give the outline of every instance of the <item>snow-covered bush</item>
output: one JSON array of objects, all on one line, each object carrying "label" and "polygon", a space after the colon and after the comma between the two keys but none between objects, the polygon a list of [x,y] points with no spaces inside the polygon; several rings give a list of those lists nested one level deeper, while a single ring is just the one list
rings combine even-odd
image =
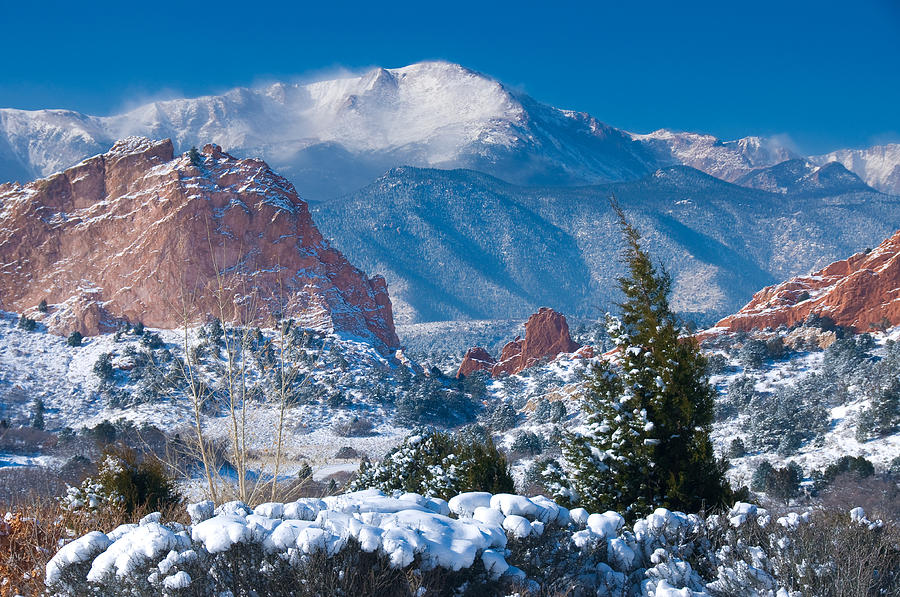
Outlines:
[{"label": "snow-covered bush", "polygon": [[758,339],[748,339],[739,350],[738,354],[738,358],[742,366],[748,369],[759,369],[762,365],[769,357],[769,353],[765,342]]},{"label": "snow-covered bush", "polygon": [[824,404],[826,394],[822,386],[828,382],[821,375],[809,375],[794,385],[783,385],[774,393],[757,394],[749,408],[753,414],[746,422],[746,429],[755,449],[766,451],[777,449],[779,454],[786,456],[794,454],[804,442],[820,437],[827,431],[829,420],[828,412]]},{"label": "snow-covered bush", "polygon": [[488,435],[473,427],[451,435],[429,428],[415,432],[387,454],[382,461],[374,465],[361,464],[359,474],[349,488],[359,490],[375,487],[387,492],[398,491],[407,491],[445,498],[461,492],[474,490],[498,492],[512,490],[513,484],[505,457],[499,452]]},{"label": "snow-covered bush", "polygon": [[544,448],[544,442],[540,436],[533,432],[529,431],[520,431],[512,443],[511,448],[514,453],[524,454],[533,456],[541,453]]},{"label": "snow-covered bush", "polygon": [[162,523],[159,514],[148,515],[137,524],[122,525],[108,534],[93,531],[62,547],[45,567],[49,595],[376,595],[537,595],[680,596],[749,596],[852,594],[890,594],[898,588],[900,541],[895,527],[868,519],[860,507],[848,513],[792,512],[778,518],[753,504],[739,503],[725,514],[706,517],[659,509],[627,526],[620,514],[567,510],[547,498],[473,492],[456,495],[448,502],[411,493],[392,497],[372,490],[318,499],[308,498],[294,502],[264,504],[252,509],[237,501],[214,508],[210,501],[187,507],[193,524]]},{"label": "snow-covered bush", "polygon": [[515,408],[510,404],[506,402],[499,402],[485,410],[480,422],[493,431],[502,432],[514,428],[518,423],[519,416]]}]

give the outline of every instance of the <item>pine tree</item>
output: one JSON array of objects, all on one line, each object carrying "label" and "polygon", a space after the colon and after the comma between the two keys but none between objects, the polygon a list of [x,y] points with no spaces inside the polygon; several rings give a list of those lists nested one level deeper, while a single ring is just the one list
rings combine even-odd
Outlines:
[{"label": "pine tree", "polygon": [[626,299],[620,305],[622,318],[608,318],[608,331],[618,350],[618,363],[603,363],[595,369],[588,394],[582,405],[586,416],[586,432],[570,437],[564,448],[571,486],[580,504],[593,511],[616,510],[633,518],[660,506],[687,511],[723,504],[733,498],[724,476],[724,464],[715,459],[710,438],[715,391],[708,382],[706,362],[694,338],[681,337],[682,327],[667,303],[672,281],[665,271],[658,272],[647,252],[641,248],[639,235],[613,197],[611,204],[618,217],[627,245],[623,256],[628,273],[617,281]]},{"label": "pine tree", "polygon": [[36,429],[43,430],[45,426],[44,415],[45,408],[42,399],[39,398],[35,400],[32,412],[31,426]]}]

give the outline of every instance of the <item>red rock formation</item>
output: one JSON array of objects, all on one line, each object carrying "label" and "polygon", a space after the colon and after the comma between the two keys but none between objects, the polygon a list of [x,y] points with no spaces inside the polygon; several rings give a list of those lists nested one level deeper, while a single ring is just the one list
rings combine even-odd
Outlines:
[{"label": "red rock formation", "polygon": [[752,300],[737,313],[720,321],[715,327],[735,331],[745,331],[792,325],[803,321],[812,313],[831,318],[839,325],[861,332],[868,330],[871,324],[880,324],[885,318],[890,325],[900,325],[900,230],[869,253],[859,253],[845,260],[836,262],[808,276],[794,278],[778,285],[765,288],[755,294]]},{"label": "red rock formation", "polygon": [[479,370],[490,370],[492,376],[496,377],[505,374],[514,374],[534,365],[544,358],[553,358],[562,353],[572,353],[579,349],[580,345],[572,341],[565,317],[549,308],[543,307],[529,318],[525,325],[525,339],[518,337],[504,346],[499,360],[495,362],[489,353],[481,347],[472,348],[467,353],[457,373],[457,377]]},{"label": "red rock formation", "polygon": [[0,185],[0,309],[22,312],[45,300],[52,305],[45,323],[60,334],[76,330],[88,335],[108,330],[123,320],[164,328],[178,327],[182,321],[182,298],[187,298],[192,321],[219,314],[214,290],[222,283],[221,294],[232,307],[225,312],[225,319],[264,322],[271,313],[284,313],[306,326],[334,330],[370,341],[383,350],[399,347],[385,282],[379,275],[369,279],[324,240],[312,221],[306,205],[289,182],[275,174],[259,159],[236,159],[212,144],[205,147],[196,166],[187,155],[175,157],[170,140],[156,142],[143,138],[130,138],[117,142],[112,149],[63,172],[25,185]]},{"label": "red rock formation", "polygon": [[467,376],[476,371],[483,370],[490,371],[496,362],[494,358],[482,347],[473,347],[467,351],[457,373],[457,377]]}]

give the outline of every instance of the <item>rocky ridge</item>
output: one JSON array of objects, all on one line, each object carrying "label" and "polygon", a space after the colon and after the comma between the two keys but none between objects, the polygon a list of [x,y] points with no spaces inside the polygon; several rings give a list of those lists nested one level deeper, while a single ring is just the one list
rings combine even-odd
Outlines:
[{"label": "rocky ridge", "polygon": [[[322,237],[291,183],[277,175],[260,159],[238,159],[210,144],[194,155],[175,156],[172,141],[132,137],[117,142],[109,151],[52,176],[24,185],[0,184],[0,290],[0,309],[30,313],[58,333],[78,331],[86,335],[109,331],[125,321],[170,329],[214,314],[228,320],[261,325],[285,314],[305,326],[334,331],[371,342],[384,351],[399,347],[385,280],[379,276],[368,278]],[[35,308],[43,299],[49,306],[45,314]]]},{"label": "rocky ridge", "polygon": [[861,333],[875,327],[900,325],[900,230],[873,250],[858,253],[845,260],[838,261],[810,275],[796,277],[782,283],[765,288],[756,293],[751,301],[735,314],[720,320],[715,329],[735,331],[747,331],[790,326],[804,321],[812,314],[832,319],[837,324]]},{"label": "rocky ridge", "polygon": [[457,377],[465,376],[480,370],[489,371],[494,378],[504,374],[514,375],[546,358],[553,358],[563,353],[573,353],[582,347],[572,340],[565,316],[547,307],[541,307],[537,312],[530,316],[525,325],[525,338],[517,337],[503,347],[500,357],[495,360],[483,347],[474,347],[467,351],[457,373]]}]

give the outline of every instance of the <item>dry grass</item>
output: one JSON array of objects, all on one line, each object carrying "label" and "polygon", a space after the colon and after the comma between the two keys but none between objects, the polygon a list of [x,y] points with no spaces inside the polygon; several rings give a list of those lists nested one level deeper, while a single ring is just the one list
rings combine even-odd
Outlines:
[{"label": "dry grass", "polygon": [[[55,500],[43,500],[9,511],[4,507],[0,507],[0,512],[8,512],[0,524],[0,597],[11,597],[15,595],[41,595],[44,591],[45,566],[61,545],[94,530],[109,532],[121,524],[137,522],[148,513],[144,508],[129,514],[119,509],[108,509],[89,512],[70,512],[61,508]],[[184,508],[179,506],[163,512],[164,519],[170,521],[189,522]]]}]

